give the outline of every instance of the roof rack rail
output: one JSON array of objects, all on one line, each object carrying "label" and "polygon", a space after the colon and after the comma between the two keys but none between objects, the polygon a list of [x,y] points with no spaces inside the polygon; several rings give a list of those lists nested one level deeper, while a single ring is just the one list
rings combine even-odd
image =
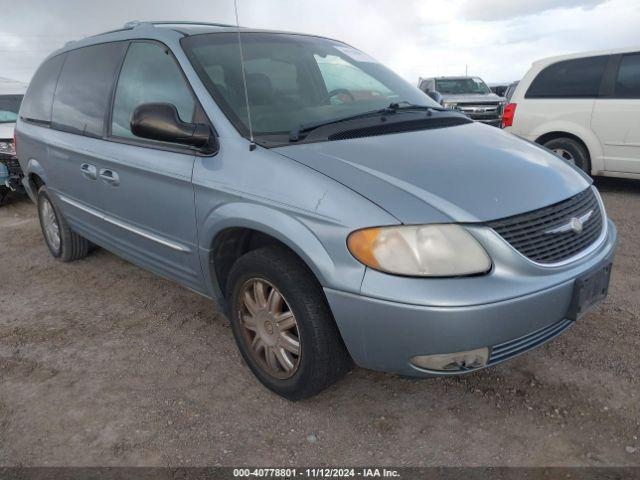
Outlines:
[{"label": "roof rack rail", "polygon": [[158,25],[199,25],[206,26],[229,27],[236,27],[235,25],[220,23],[199,22],[195,21],[141,21],[135,20],[126,23],[123,28],[126,29],[132,29],[144,25],[149,25],[153,26]]},{"label": "roof rack rail", "polygon": [[[217,23],[186,21],[142,21],[134,20],[128,22],[121,28],[98,33],[83,38],[91,38],[113,33],[134,29],[142,26],[169,25],[200,25],[205,26],[228,27],[232,27],[237,28],[236,25]],[[71,40],[65,44],[65,47],[77,42],[79,40]]]},{"label": "roof rack rail", "polygon": [[[130,22],[122,28],[110,30],[108,31],[102,32],[84,37],[82,38],[92,38],[100,36],[109,34],[123,31],[130,30],[134,28],[134,26],[128,24],[134,22]],[[66,43],[70,44],[79,41],[77,40],[73,40]]]}]

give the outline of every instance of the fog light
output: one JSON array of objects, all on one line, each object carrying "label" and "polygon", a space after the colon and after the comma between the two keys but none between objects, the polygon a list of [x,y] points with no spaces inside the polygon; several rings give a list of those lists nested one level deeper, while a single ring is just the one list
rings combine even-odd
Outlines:
[{"label": "fog light", "polygon": [[459,352],[447,354],[442,354],[423,356],[416,356],[411,359],[411,363],[417,367],[428,370],[447,371],[463,371],[478,368],[486,365],[489,357],[489,349],[485,347],[469,351]]}]

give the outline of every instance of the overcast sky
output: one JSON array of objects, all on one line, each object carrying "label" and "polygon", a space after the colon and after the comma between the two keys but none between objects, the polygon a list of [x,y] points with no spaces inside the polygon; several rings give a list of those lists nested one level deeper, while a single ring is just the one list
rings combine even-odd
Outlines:
[{"label": "overcast sky", "polygon": [[[481,76],[488,82],[502,82],[520,79],[534,60],[557,54],[640,44],[640,0],[309,0],[239,0],[240,23],[245,26],[289,30],[324,35],[344,41],[370,54],[396,71],[413,84],[420,76],[464,74],[466,64],[470,74]],[[228,23],[235,22],[232,0],[0,0],[1,21],[0,26],[0,76],[28,81],[40,61],[49,53],[68,41],[119,27],[129,20],[192,20]]]}]

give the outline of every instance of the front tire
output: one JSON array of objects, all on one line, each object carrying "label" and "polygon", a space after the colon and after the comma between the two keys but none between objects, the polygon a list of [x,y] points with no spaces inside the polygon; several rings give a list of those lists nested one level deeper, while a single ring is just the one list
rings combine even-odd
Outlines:
[{"label": "front tire", "polygon": [[52,256],[63,262],[70,262],[84,257],[88,254],[90,247],[89,241],[71,230],[60,211],[53,202],[48,192],[47,188],[43,184],[38,191],[37,204],[40,223],[45,242]]},{"label": "front tire", "polygon": [[546,142],[544,146],[558,155],[569,163],[573,164],[585,172],[590,175],[590,161],[588,153],[584,146],[576,140],[569,138],[556,138]]},{"label": "front tire", "polygon": [[229,274],[226,290],[229,304],[232,330],[242,356],[257,378],[270,390],[290,400],[299,400],[313,396],[339,380],[350,370],[352,362],[343,342],[321,288],[313,275],[295,255],[283,247],[269,246],[248,252],[236,261]]}]

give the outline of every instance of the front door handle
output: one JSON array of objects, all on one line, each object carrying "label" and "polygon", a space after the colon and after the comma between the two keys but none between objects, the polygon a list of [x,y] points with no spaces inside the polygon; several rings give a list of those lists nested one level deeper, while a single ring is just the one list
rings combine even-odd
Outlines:
[{"label": "front door handle", "polygon": [[100,169],[99,176],[103,182],[113,186],[118,186],[120,182],[119,181],[119,175],[114,171],[110,169]]},{"label": "front door handle", "polygon": [[83,163],[80,168],[83,175],[84,176],[88,179],[92,180],[96,180],[97,178],[97,170],[95,166],[87,163]]}]

